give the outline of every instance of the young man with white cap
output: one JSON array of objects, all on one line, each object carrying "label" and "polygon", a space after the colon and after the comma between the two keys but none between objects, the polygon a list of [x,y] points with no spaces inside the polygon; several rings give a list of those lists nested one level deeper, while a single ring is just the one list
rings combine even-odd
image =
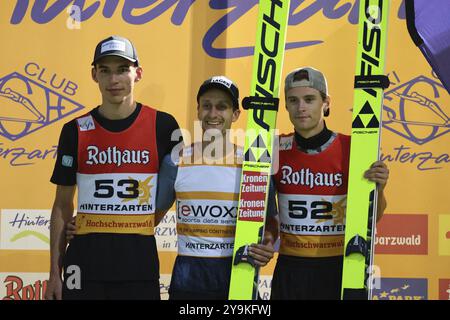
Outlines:
[{"label": "young man with white cap", "polygon": [[[228,299],[229,283],[230,279],[239,193],[242,159],[242,149],[233,144],[229,139],[227,133],[239,116],[239,92],[237,86],[225,76],[216,76],[207,80],[200,86],[197,96],[197,113],[203,132],[203,139],[183,148],[181,157],[165,158],[161,168],[161,179],[158,187],[157,204],[158,210],[167,211],[176,202],[178,245],[178,253],[173,270],[169,293],[169,300],[193,300]],[[271,205],[268,210],[267,226],[263,244],[252,244],[249,248],[249,258],[258,267],[266,265],[274,255],[273,245],[278,235],[278,222],[275,218],[275,205],[274,190],[269,195]]]},{"label": "young man with white cap", "polygon": [[[280,248],[272,283],[271,299],[340,299],[345,227],[345,215],[350,146],[350,136],[330,131],[323,120],[330,114],[330,99],[326,80],[322,72],[311,67],[304,67],[292,71],[285,79],[285,96],[286,106],[291,122],[294,126],[294,132],[280,137],[279,170],[274,176],[278,197],[280,228]],[[390,172],[383,162],[377,160],[365,173],[365,178],[378,184],[378,206],[377,219],[380,219],[386,206],[384,191]]]},{"label": "young man with white cap", "polygon": [[[55,200],[52,211],[50,236],[51,258],[51,269],[45,299],[160,299],[159,274],[159,263],[154,235],[156,187],[160,162],[176,143],[170,139],[172,133],[179,126],[171,115],[141,104],[134,99],[134,85],[142,79],[143,71],[133,44],[127,38],[112,36],[101,41],[96,47],[91,71],[92,79],[98,84],[102,99],[101,104],[89,112],[65,124],[60,135],[57,158],[51,182],[57,185]],[[74,209],[73,200],[76,188],[78,192],[77,218],[77,234],[66,249],[64,226],[71,220]],[[64,273],[64,282],[60,276]]]}]

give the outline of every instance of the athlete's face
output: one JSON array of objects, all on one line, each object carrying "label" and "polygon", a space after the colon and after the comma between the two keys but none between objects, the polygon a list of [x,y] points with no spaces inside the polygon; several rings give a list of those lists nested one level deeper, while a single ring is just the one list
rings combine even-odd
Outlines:
[{"label": "athlete's face", "polygon": [[324,127],[324,113],[329,107],[330,99],[328,96],[324,101],[319,91],[313,88],[305,87],[295,87],[288,90],[286,94],[286,107],[289,114],[290,120],[294,126],[297,133],[298,133],[305,138],[311,137],[321,132]]},{"label": "athlete's face", "polygon": [[142,68],[134,66],[134,63],[118,56],[108,56],[99,60],[92,70],[92,78],[98,83],[104,103],[115,104],[120,104],[124,102],[133,100],[134,85],[142,78]]},{"label": "athlete's face", "polygon": [[218,129],[225,135],[226,130],[231,128],[231,124],[238,119],[240,112],[239,110],[233,110],[233,102],[230,96],[225,92],[219,89],[214,88],[207,90],[207,91],[199,97],[198,110],[198,118],[201,122],[203,131],[210,129]]}]

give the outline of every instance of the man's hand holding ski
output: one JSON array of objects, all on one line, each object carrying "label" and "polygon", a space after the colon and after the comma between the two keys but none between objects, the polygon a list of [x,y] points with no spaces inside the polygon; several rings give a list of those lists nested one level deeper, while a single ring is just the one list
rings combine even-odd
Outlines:
[{"label": "man's hand holding ski", "polygon": [[385,197],[384,192],[389,176],[389,170],[387,166],[384,162],[380,161],[375,161],[371,166],[364,174],[364,177],[370,181],[375,182],[378,188],[378,199],[376,217],[377,217],[376,221],[378,222],[380,220],[387,205]]}]

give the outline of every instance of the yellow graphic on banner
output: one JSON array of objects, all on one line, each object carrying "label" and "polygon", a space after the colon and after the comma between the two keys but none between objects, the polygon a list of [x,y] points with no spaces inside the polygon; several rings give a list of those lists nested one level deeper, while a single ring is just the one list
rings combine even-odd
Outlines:
[{"label": "yellow graphic on banner", "polygon": [[49,238],[45,235],[36,231],[26,230],[27,231],[23,231],[13,236],[10,240],[12,242],[16,241],[23,238],[30,236],[33,236],[42,241],[48,244],[50,243],[50,242]]},{"label": "yellow graphic on banner", "polygon": [[439,255],[441,255],[450,256],[450,215],[439,215],[439,230],[438,234],[439,250]]}]

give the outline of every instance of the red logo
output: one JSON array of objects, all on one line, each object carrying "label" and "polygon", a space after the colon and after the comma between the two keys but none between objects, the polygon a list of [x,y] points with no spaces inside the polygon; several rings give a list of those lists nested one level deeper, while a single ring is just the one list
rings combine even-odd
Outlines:
[{"label": "red logo", "polygon": [[375,240],[375,252],[378,254],[405,254],[428,255],[428,215],[418,214],[385,214],[377,225],[377,232]]},{"label": "red logo", "polygon": [[266,203],[266,193],[270,177],[267,173],[263,173],[248,171],[244,171],[243,174],[241,184],[238,219],[240,220],[247,221],[263,222],[265,213]]},{"label": "red logo", "polygon": [[17,276],[10,275],[5,278],[4,283],[6,283],[6,295],[1,299],[6,300],[43,300],[47,285],[47,280],[43,281],[39,280],[35,281],[34,284],[24,285],[23,279]]},{"label": "red logo", "polygon": [[439,279],[439,300],[450,300],[450,279]]}]

